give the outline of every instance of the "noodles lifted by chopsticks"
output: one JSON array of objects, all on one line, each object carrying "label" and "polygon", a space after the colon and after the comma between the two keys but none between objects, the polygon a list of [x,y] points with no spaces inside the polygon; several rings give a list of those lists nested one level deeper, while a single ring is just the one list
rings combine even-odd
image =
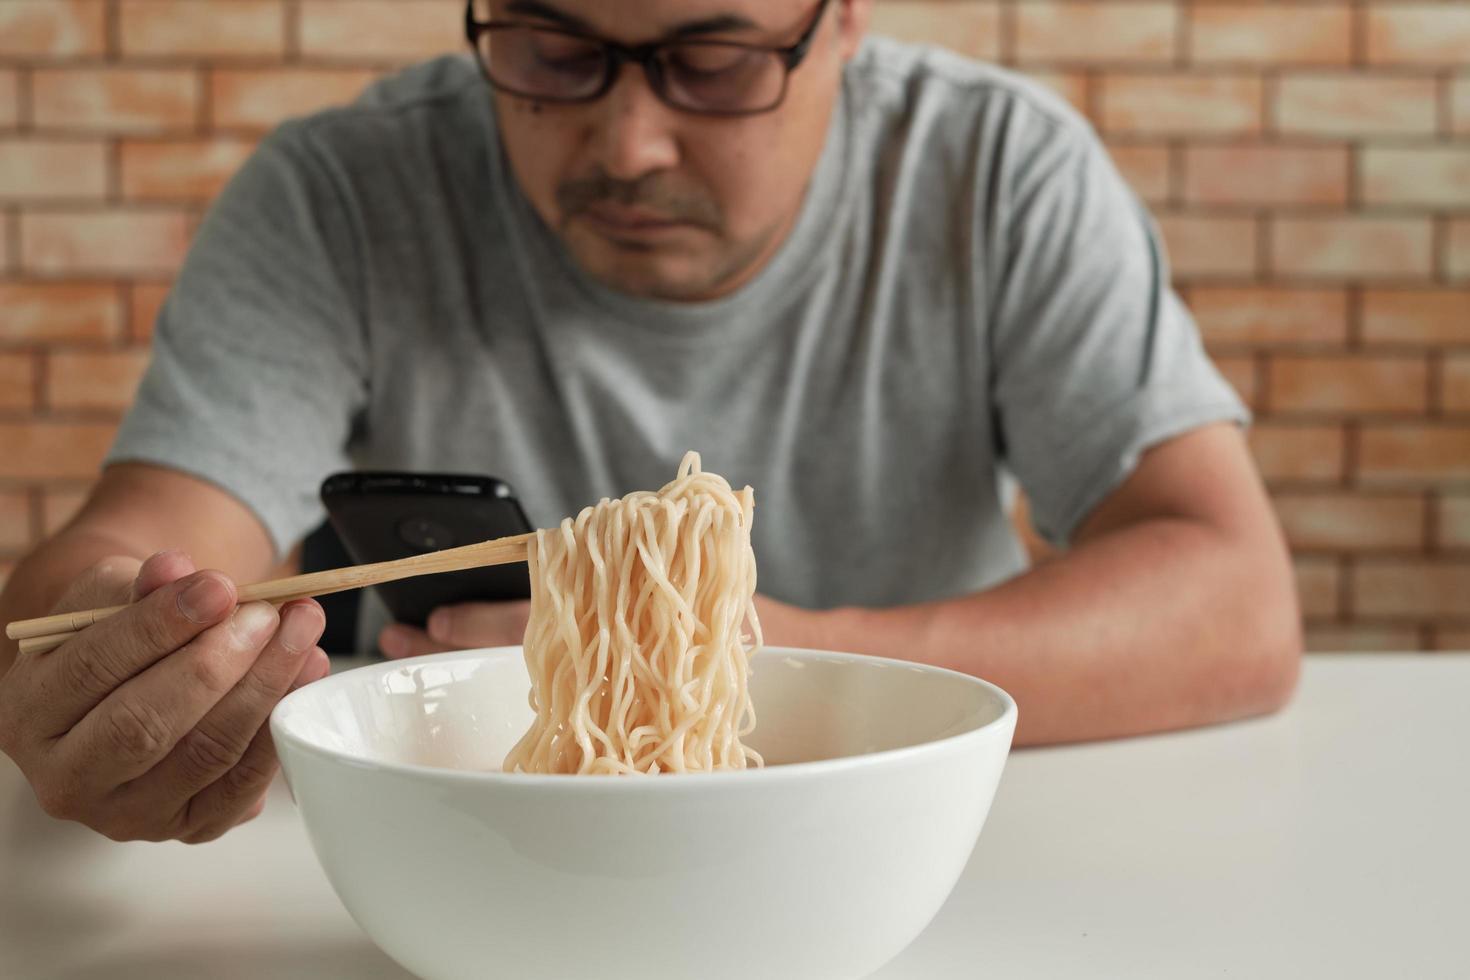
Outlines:
[{"label": "noodles lifted by chopsticks", "polygon": [[698,452],[685,455],[675,479],[656,493],[642,490],[615,501],[606,498],[552,530],[537,531],[528,548],[532,589],[531,612],[523,644],[536,720],[504,760],[505,771],[548,773],[656,773],[739,769],[763,764],[759,755],[740,741],[754,729],[755,718],[747,687],[748,661],[762,640],[753,601],[757,574],[750,540],[754,494],[749,486],[736,494],[723,477],[702,471]]}]

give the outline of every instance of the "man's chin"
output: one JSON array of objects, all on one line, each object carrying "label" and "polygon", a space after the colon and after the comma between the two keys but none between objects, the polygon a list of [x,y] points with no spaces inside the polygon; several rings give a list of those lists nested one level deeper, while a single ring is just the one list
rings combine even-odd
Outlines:
[{"label": "man's chin", "polygon": [[688,302],[711,298],[718,293],[707,265],[686,246],[665,245],[653,246],[639,242],[579,241],[574,239],[567,244],[575,260],[586,274],[613,290],[639,298]]}]

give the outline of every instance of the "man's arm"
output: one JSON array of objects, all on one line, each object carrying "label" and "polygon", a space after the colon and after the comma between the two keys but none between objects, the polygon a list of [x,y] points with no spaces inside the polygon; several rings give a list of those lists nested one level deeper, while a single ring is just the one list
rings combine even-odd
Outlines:
[{"label": "man's arm", "polygon": [[1021,709],[1017,743],[1041,744],[1131,735],[1231,720],[1276,710],[1288,700],[1297,679],[1301,642],[1299,614],[1288,552],[1241,435],[1234,425],[1212,425],[1166,442],[1145,453],[1134,471],[1079,527],[1073,549],[992,590],[964,597],[889,609],[843,609],[814,613],[767,601],[760,608],[769,641],[868,653],[940,665],[987,678],[1012,693]]},{"label": "man's arm", "polygon": [[[265,579],[274,566],[272,545],[263,526],[241,502],[218,487],[172,469],[129,462],[105,468],[83,509],[61,530],[17,565],[0,599],[0,623],[46,615],[77,577],[103,559],[129,557],[141,561],[162,548],[185,551],[199,568],[218,568],[239,584]],[[0,641],[0,677],[5,673],[16,653],[17,643],[5,638]]]}]

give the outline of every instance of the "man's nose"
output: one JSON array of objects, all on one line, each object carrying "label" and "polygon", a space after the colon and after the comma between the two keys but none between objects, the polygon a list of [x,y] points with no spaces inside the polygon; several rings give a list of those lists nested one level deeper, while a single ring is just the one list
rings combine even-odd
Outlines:
[{"label": "man's nose", "polygon": [[646,74],[639,65],[625,64],[601,108],[595,136],[595,149],[603,169],[612,178],[626,181],[635,180],[650,173],[675,167],[679,161],[679,145],[676,137],[677,111],[663,103],[651,88]]}]

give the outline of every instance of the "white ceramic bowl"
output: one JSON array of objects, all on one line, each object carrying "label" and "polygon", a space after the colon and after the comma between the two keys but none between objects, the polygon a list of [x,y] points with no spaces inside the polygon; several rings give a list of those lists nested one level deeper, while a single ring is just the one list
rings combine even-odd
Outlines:
[{"label": "white ceramic bowl", "polygon": [[368,935],[400,964],[423,978],[550,978],[748,980],[857,978],[874,971],[917,937],[945,901],[973,850],[1008,754],[1017,714],[1013,699],[993,685],[959,673],[866,656],[767,648],[753,661],[752,694],[759,722],[751,742],[769,761],[765,770],[642,778],[511,775],[497,771],[506,752],[529,724],[528,681],[519,647],[444,654],[359,668],[320,681],[286,697],[272,715],[271,727],[287,778],[319,859],[342,902]]}]

